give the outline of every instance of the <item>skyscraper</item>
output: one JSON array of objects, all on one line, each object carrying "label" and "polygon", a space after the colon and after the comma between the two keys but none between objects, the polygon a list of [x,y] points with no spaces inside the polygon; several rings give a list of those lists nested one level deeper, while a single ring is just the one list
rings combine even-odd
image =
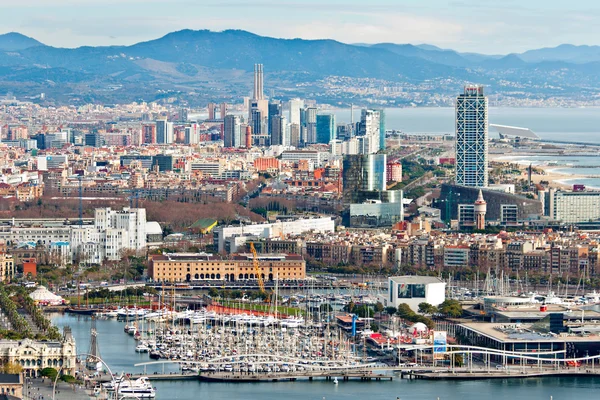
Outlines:
[{"label": "skyscraper", "polygon": [[296,123],[292,123],[290,124],[289,133],[289,145],[298,148],[300,143],[300,125]]},{"label": "skyscraper", "polygon": [[318,143],[329,144],[332,140],[336,139],[336,129],[335,116],[332,114],[322,114],[316,116],[316,142]]},{"label": "skyscraper", "polygon": [[185,127],[185,138],[184,140],[185,144],[198,144],[199,141],[198,128],[197,124],[193,123],[188,126]]},{"label": "skyscraper", "polygon": [[254,109],[252,110],[251,119],[251,123],[254,135],[261,135],[264,133],[262,128],[263,122],[263,116],[262,112],[258,109]]},{"label": "skyscraper", "polygon": [[382,110],[379,110],[380,116],[380,128],[379,130],[380,134],[380,138],[379,149],[381,150],[385,150],[386,146],[385,140],[386,140],[385,116],[385,112],[384,109],[380,109]]},{"label": "skyscraper", "polygon": [[362,137],[363,146],[361,146],[361,153],[366,154],[370,154],[377,153],[380,149],[380,145],[381,139],[380,135],[381,125],[381,113],[377,110],[363,109],[361,115],[361,119],[359,126],[358,136]]},{"label": "skyscraper", "polygon": [[357,203],[362,201],[361,192],[381,192],[386,190],[386,183],[387,176],[386,172],[387,158],[386,154],[370,154],[368,155],[345,155],[343,161],[343,195],[345,203]]},{"label": "skyscraper", "polygon": [[286,143],[287,120],[284,116],[278,115],[272,116],[270,129],[271,133],[271,145],[285,145]]},{"label": "skyscraper", "polygon": [[243,147],[242,138],[241,126],[240,117],[236,115],[226,115],[224,119],[224,147]]},{"label": "skyscraper", "polygon": [[173,127],[173,123],[169,122],[168,122],[166,118],[162,119],[156,120],[156,144],[168,144],[173,143],[174,138]]},{"label": "skyscraper", "polygon": [[215,118],[215,112],[216,104],[214,103],[208,103],[207,110],[208,108],[208,120],[214,120]]},{"label": "skyscraper", "polygon": [[267,133],[267,129],[263,129],[263,125],[268,126],[267,122],[269,105],[268,100],[264,98],[263,87],[263,68],[262,64],[255,64],[254,69],[254,81],[253,98],[249,101],[248,116],[248,123],[252,125],[253,135],[262,135]]},{"label": "skyscraper", "polygon": [[317,143],[317,129],[316,125],[317,119],[317,107],[306,107],[305,117],[306,135],[305,143]]},{"label": "skyscraper", "polygon": [[291,99],[289,102],[289,120],[291,124],[296,124],[301,125],[300,113],[300,109],[303,108],[304,104],[303,100],[299,99]]},{"label": "skyscraper", "polygon": [[455,109],[456,113],[456,184],[464,186],[477,187],[488,187],[488,101],[484,94],[483,86],[477,85],[469,85],[464,87],[464,93],[458,96]]},{"label": "skyscraper", "polygon": [[273,117],[282,115],[281,114],[281,103],[278,101],[273,101],[269,103],[268,108],[268,134],[272,136],[272,121]]},{"label": "skyscraper", "polygon": [[253,100],[261,100],[264,98],[263,81],[263,64],[254,64],[254,81]]},{"label": "skyscraper", "polygon": [[219,117],[220,119],[224,119],[227,114],[227,103],[221,103],[220,106],[220,113]]}]

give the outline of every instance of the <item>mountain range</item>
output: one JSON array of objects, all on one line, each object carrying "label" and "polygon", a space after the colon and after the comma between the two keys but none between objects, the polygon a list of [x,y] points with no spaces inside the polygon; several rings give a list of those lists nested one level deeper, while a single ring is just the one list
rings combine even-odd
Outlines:
[{"label": "mountain range", "polygon": [[128,46],[81,47],[73,49],[52,47],[18,33],[0,34],[0,90],[27,95],[37,91],[52,92],[85,101],[119,98],[146,99],[165,92],[194,93],[198,101],[211,95],[211,90],[234,95],[245,94],[251,87],[251,73],[254,63],[263,63],[266,74],[265,83],[285,89],[290,95],[297,94],[299,85],[309,83],[312,91],[319,87],[318,82],[328,77],[344,77],[352,79],[372,78],[407,85],[419,85],[427,81],[454,81],[448,90],[456,92],[463,82],[479,82],[490,86],[493,91],[500,93],[519,91],[538,96],[593,91],[600,87],[600,46],[577,46],[569,45],[531,50],[520,54],[492,55],[459,52],[430,45],[420,45],[385,43],[373,44],[346,44],[332,40],[277,39],[239,30],[216,32],[205,30],[180,30],[157,39]]}]

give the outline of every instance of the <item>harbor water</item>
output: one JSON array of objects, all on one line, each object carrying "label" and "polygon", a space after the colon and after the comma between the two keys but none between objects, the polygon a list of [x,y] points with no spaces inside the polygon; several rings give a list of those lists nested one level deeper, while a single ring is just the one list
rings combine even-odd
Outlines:
[{"label": "harbor water", "polygon": [[[377,400],[394,400],[398,398],[405,400],[498,400],[502,399],[519,400],[534,400],[541,399],[566,400],[575,399],[580,400],[597,399],[600,388],[600,379],[583,377],[539,378],[526,379],[465,381],[437,381],[405,380],[395,377],[394,381],[368,382],[357,381],[341,382],[337,385],[325,380],[267,383],[209,383],[194,381],[158,381],[153,383],[157,391],[156,400],[194,400],[199,399],[222,400],[324,400],[347,400],[354,399]],[[96,323],[101,356],[114,373],[141,373],[145,371],[140,367],[135,368],[133,364],[150,361],[148,354],[141,354],[134,351],[136,343],[134,339],[123,332],[124,323],[114,320],[106,320],[98,319]],[[91,323],[91,317],[82,316],[55,314],[52,318],[53,323],[59,327],[70,326],[77,343],[78,353],[88,352]],[[163,373],[163,366],[147,367],[146,374]],[[179,372],[179,367],[174,364],[166,364],[164,373]]]}]

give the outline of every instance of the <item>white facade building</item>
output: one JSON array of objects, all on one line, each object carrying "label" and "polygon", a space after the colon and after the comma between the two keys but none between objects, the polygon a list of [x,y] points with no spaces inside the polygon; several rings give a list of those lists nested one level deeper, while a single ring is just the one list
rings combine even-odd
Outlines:
[{"label": "white facade building", "polygon": [[566,191],[562,191],[554,189],[549,189],[547,203],[549,207],[549,214],[552,218],[568,224],[571,223],[578,223],[596,221],[600,220],[600,191],[584,191],[578,192]]},{"label": "white facade building", "polygon": [[335,228],[334,220],[329,217],[324,217],[320,218],[301,219],[293,221],[289,221],[261,224],[256,224],[241,226],[236,226],[218,227],[213,230],[214,236],[214,244],[220,253],[225,250],[225,239],[237,236],[254,236],[262,238],[270,238],[281,237],[287,235],[298,235],[306,232],[327,233],[334,232]]},{"label": "white facade building", "polygon": [[385,307],[390,306],[397,307],[401,304],[407,304],[412,310],[417,311],[420,303],[425,302],[437,306],[445,301],[445,289],[446,283],[436,277],[422,276],[399,276],[388,278],[388,296],[382,300]]},{"label": "white facade building", "polygon": [[120,260],[122,251],[128,249],[136,251],[146,249],[146,209],[138,209],[124,208],[120,211],[109,208],[100,208],[95,210],[94,226],[77,227],[72,229],[71,240],[71,247],[74,259],[81,262],[98,264],[105,260]]}]

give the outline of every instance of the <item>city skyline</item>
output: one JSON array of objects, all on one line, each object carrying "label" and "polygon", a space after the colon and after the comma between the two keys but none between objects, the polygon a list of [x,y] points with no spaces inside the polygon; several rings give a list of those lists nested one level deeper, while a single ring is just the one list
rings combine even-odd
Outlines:
[{"label": "city skyline", "polygon": [[[438,0],[429,0],[424,4],[412,1],[400,5],[390,0],[380,0],[366,8],[357,1],[330,0],[323,2],[308,0],[301,3],[264,1],[253,3],[207,1],[199,4],[183,0],[177,0],[164,4],[156,1],[142,2],[138,0],[114,1],[88,1],[60,0],[49,4],[39,0],[5,1],[0,3],[0,10],[5,17],[4,32],[19,32],[52,46],[67,47],[106,45],[126,45],[158,38],[170,32],[183,29],[208,29],[218,31],[229,29],[245,29],[261,35],[285,38],[332,39],[347,43],[376,43],[381,42],[430,44],[459,51],[470,51],[491,54],[503,54],[543,47],[552,47],[564,43],[593,45],[589,38],[597,37],[595,27],[600,19],[600,6],[585,0],[574,4],[547,4],[537,0],[524,4],[511,1],[498,5],[483,5],[469,0],[449,3]],[[240,11],[232,15],[231,10]]]}]

